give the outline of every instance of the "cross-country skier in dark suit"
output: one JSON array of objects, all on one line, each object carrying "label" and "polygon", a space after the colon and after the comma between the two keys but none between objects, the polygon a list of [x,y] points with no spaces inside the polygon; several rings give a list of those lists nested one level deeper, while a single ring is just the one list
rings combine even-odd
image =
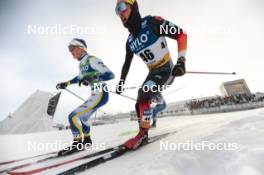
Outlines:
[{"label": "cross-country skier in dark suit", "polygon": [[[160,92],[157,92],[158,87],[171,84],[175,76],[181,76],[185,74],[185,58],[187,46],[187,36],[181,28],[161,17],[153,16],[147,16],[143,18],[141,17],[136,0],[118,0],[116,6],[116,13],[120,18],[125,28],[127,28],[130,34],[129,35],[126,44],[126,53],[125,62],[123,66],[119,83],[116,90],[119,94],[123,92],[123,88],[134,54],[138,55],[142,59],[149,69],[149,73],[146,78],[142,86],[148,88],[139,88],[136,106],[137,115],[140,119],[140,129],[138,134],[133,138],[128,140],[124,145],[129,149],[135,149],[140,146],[143,142],[147,140],[148,135],[148,131],[150,127],[150,119],[152,116],[152,112],[150,105],[152,98]],[[177,41],[178,45],[178,57],[176,65],[173,64],[165,37],[168,37]],[[150,91],[146,92],[146,89],[153,89]],[[165,31],[177,31],[175,32],[167,32]]]}]

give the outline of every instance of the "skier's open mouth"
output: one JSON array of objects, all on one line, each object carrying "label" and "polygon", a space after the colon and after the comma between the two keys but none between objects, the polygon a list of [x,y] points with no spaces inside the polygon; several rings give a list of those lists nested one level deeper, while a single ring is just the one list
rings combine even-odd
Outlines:
[{"label": "skier's open mouth", "polygon": [[124,18],[121,17],[122,22],[125,24],[128,20],[128,19],[124,17]]}]

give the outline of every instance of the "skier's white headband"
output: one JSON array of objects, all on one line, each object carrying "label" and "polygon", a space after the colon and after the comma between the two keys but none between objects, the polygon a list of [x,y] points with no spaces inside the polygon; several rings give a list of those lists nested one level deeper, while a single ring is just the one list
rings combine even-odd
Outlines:
[{"label": "skier's white headband", "polygon": [[72,40],[69,44],[69,46],[82,47],[86,49],[86,47],[83,43],[79,41],[74,39],[75,40]]}]

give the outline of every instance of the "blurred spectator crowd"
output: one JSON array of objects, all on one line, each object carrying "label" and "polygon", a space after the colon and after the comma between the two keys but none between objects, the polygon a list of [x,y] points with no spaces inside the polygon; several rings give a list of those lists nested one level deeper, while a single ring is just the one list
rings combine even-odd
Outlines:
[{"label": "blurred spectator crowd", "polygon": [[232,105],[249,103],[254,102],[259,102],[264,101],[264,96],[260,97],[256,97],[256,95],[254,94],[249,95],[245,94],[238,94],[240,95],[228,96],[229,97],[216,96],[211,98],[205,99],[195,99],[191,100],[188,102],[186,104],[189,110],[194,110],[204,108],[218,107],[226,105]]}]

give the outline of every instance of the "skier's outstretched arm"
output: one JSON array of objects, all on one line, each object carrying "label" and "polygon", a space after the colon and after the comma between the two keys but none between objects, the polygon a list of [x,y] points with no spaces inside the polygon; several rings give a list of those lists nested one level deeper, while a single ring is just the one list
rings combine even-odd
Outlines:
[{"label": "skier's outstretched arm", "polygon": [[72,79],[68,81],[58,83],[56,86],[56,89],[64,89],[68,87],[66,86],[70,86],[69,85],[78,83],[80,79],[79,80],[79,76],[77,76]]},{"label": "skier's outstretched arm", "polygon": [[187,35],[185,31],[181,28],[171,22],[160,17],[159,17],[156,16],[151,18],[150,23],[151,28],[156,35],[159,36],[164,36],[168,37],[177,41],[178,45],[178,57],[184,56],[183,57],[187,56],[186,55],[187,45]]},{"label": "skier's outstretched arm", "polygon": [[164,36],[168,37],[177,41],[178,47],[178,57],[177,62],[172,71],[172,75],[175,76],[180,76],[184,75],[186,71],[185,66],[186,57],[187,45],[187,35],[184,30],[171,22],[166,20],[161,17],[156,17],[151,17],[149,24],[154,33],[158,36]]},{"label": "skier's outstretched arm", "polygon": [[73,80],[68,81],[69,85],[72,84],[77,84],[79,81],[79,76],[77,76],[72,79]]},{"label": "skier's outstretched arm", "polygon": [[123,91],[123,86],[125,83],[126,78],[128,74],[131,64],[134,54],[133,53],[130,49],[128,43],[126,43],[126,54],[125,61],[122,68],[120,80],[116,89],[116,93],[121,94]]}]

